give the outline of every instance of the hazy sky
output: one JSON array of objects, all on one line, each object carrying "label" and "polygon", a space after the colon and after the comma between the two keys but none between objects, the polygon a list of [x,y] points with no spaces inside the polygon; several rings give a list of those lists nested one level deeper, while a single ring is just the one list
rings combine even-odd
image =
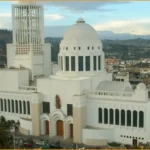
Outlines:
[{"label": "hazy sky", "polygon": [[[87,23],[91,25],[98,31],[112,31],[116,33],[130,33],[139,35],[143,35],[150,34],[150,2],[95,2],[61,2],[63,3],[58,2],[54,3],[55,2],[41,2],[44,6],[44,15],[45,13],[44,22],[45,26],[49,26],[52,30],[55,26],[60,29],[58,30],[63,30],[63,28],[67,28],[70,25],[74,24],[78,18],[83,17],[86,22]],[[16,2],[0,2],[0,28],[6,28],[11,29],[12,24],[11,23],[11,4]],[[55,34],[59,34],[57,30]]]}]

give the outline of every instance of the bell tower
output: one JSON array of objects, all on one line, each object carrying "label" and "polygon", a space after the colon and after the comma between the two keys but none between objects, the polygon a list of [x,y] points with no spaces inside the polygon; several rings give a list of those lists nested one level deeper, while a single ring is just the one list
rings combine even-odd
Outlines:
[{"label": "bell tower", "polygon": [[[47,44],[44,43],[44,18],[43,7],[42,5],[38,5],[34,3],[21,3],[17,4],[12,5],[12,20],[13,38],[13,42],[12,46],[8,45],[8,61],[7,63],[8,67],[12,66],[16,68],[25,67],[23,68],[28,68],[30,71],[30,79],[33,80],[35,76],[44,75],[49,75],[50,73],[50,66],[51,58],[50,54],[51,46]],[[11,52],[12,56],[9,56]]]}]

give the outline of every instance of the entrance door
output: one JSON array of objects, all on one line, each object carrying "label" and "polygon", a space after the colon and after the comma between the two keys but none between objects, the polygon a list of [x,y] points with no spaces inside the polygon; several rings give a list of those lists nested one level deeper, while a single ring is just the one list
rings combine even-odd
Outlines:
[{"label": "entrance door", "polygon": [[73,138],[73,124],[70,124],[70,138]]},{"label": "entrance door", "polygon": [[133,139],[133,145],[136,146],[137,146],[137,139]]},{"label": "entrance door", "polygon": [[49,134],[49,121],[46,120],[45,123],[46,135]]},{"label": "entrance door", "polygon": [[62,132],[64,131],[63,126],[63,121],[59,120],[58,120],[56,124],[57,124],[57,136],[63,136],[64,133]]}]

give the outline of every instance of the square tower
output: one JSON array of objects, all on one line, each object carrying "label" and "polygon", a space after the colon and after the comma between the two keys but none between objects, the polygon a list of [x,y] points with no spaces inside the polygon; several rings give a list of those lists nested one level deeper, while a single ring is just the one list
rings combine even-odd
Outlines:
[{"label": "square tower", "polygon": [[48,76],[50,74],[51,52],[51,48],[50,44],[45,44],[44,41],[44,19],[43,6],[32,3],[19,3],[21,4],[16,4],[12,5],[12,20],[13,40],[13,44],[8,44],[7,47],[7,66],[10,67],[18,68],[22,67],[27,68],[30,70],[30,79],[33,80],[35,76],[44,75]]}]

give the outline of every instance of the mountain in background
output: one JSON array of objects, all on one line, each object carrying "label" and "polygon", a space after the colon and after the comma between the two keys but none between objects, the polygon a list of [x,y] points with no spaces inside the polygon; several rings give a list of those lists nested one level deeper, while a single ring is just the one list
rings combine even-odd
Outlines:
[{"label": "mountain in background", "polygon": [[[112,40],[118,40],[116,39],[121,40],[135,39],[139,38],[146,39],[150,39],[150,35],[137,35],[126,33],[115,33],[111,31],[97,31],[97,33],[98,33],[101,40],[107,39]],[[63,37],[65,33],[70,26],[46,26],[45,29],[45,37]]]}]

